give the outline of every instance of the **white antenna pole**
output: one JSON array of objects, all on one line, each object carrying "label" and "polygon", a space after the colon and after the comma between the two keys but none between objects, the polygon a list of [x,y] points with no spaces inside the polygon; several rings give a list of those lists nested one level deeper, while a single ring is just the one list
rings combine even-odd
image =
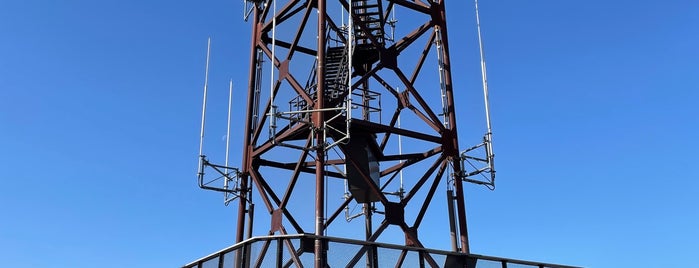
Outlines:
[{"label": "white antenna pole", "polygon": [[395,42],[395,26],[397,22],[396,19],[396,15],[397,5],[394,4],[392,7],[391,14],[391,21],[390,19],[389,24],[391,27],[391,41],[394,42]]},{"label": "white antenna pole", "polygon": [[351,43],[352,39],[352,29],[353,23],[352,14],[353,6],[353,2],[354,1],[350,0],[348,2],[348,43],[352,44]]},{"label": "white antenna pole", "polygon": [[272,46],[271,51],[272,53],[270,62],[271,62],[270,87],[270,109],[269,113],[270,119],[270,139],[274,142],[276,134],[276,107],[274,104],[274,87],[275,81],[274,77],[275,73],[276,43],[276,13],[277,9],[276,4],[277,0],[273,0],[272,29]]},{"label": "white antenna pole", "polygon": [[[348,89],[346,106],[347,112],[347,121],[351,120],[352,116],[352,75],[353,53],[353,32],[354,34],[353,27],[353,19],[352,14],[353,6],[353,1],[349,0],[348,17],[348,70],[348,79],[347,91]],[[349,136],[349,124],[348,126],[347,132]]]},{"label": "white antenna pole", "polygon": [[276,58],[277,42],[277,0],[272,0],[272,6],[274,11],[272,14],[272,56],[271,63],[272,71],[269,80],[269,87],[270,103],[273,108],[274,104],[274,59]]},{"label": "white antenna pole", "polygon": [[[227,128],[226,140],[225,161],[225,174],[228,175],[229,157],[230,132],[231,117],[232,103],[232,95],[233,87],[232,78],[229,82],[229,92],[228,107]],[[224,181],[224,189],[228,190],[228,178],[227,175]]]},{"label": "white antenna pole", "polygon": [[[400,183],[400,193],[402,197],[403,185],[403,170],[402,167],[399,173]],[[398,137],[398,142],[399,148],[398,146],[399,151],[399,155],[402,155],[402,135],[399,134]],[[398,122],[398,128],[401,128],[401,121],[400,116],[399,114],[397,124]],[[403,162],[403,160],[398,161],[402,164]]]},{"label": "white antenna pole", "polygon": [[491,131],[491,127],[489,107],[489,100],[487,79],[486,64],[485,60],[484,47],[482,38],[478,6],[478,0],[475,0],[475,5],[477,25],[478,36],[480,53],[481,64],[482,76],[482,80],[484,96],[485,108],[486,116],[487,130],[488,140],[490,140],[490,136],[492,135]]},{"label": "white antenna pole", "polygon": [[277,9],[276,5],[277,1],[273,0],[273,7],[272,30],[272,46],[271,73],[270,80],[271,106],[274,106],[274,74],[275,64],[276,40],[276,13]]},{"label": "white antenna pole", "polygon": [[[352,14],[353,6],[353,1],[351,0],[349,0],[348,17],[348,43],[350,50],[350,54],[351,52],[351,48],[353,40],[353,19]],[[351,68],[351,62],[352,58],[350,57],[349,59],[350,65]]]},{"label": "white antenna pole", "polygon": [[202,114],[201,119],[200,141],[199,148],[199,161],[198,174],[202,174],[203,170],[202,171],[203,149],[203,143],[205,124],[205,117],[207,100],[208,80],[209,67],[210,53],[210,49],[211,39],[209,36],[207,43],[206,68],[205,66],[205,81],[203,91],[204,91],[203,96]]},{"label": "white antenna pole", "polygon": [[446,79],[443,58],[443,49],[440,28],[437,26],[434,27],[435,35],[436,52],[437,56],[440,87],[440,92],[441,96],[440,98],[442,106],[443,123],[446,128],[450,128],[448,120],[448,113],[446,105],[446,87],[445,83]]},{"label": "white antenna pole", "polygon": [[489,98],[487,80],[486,64],[485,60],[484,47],[482,38],[478,5],[478,0],[475,0],[475,6],[477,25],[479,45],[481,62],[482,78],[483,89],[484,95],[484,100],[486,117],[487,131],[484,138],[485,148],[488,166],[490,173],[490,184],[493,188],[488,187],[492,190],[494,189],[495,178],[494,155],[492,140],[492,135],[490,115]]}]

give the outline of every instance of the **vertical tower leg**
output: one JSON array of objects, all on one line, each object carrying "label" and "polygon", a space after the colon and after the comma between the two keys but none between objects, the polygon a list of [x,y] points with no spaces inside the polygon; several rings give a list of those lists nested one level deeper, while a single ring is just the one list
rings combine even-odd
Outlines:
[{"label": "vertical tower leg", "polygon": [[[325,58],[326,36],[326,21],[325,17],[326,11],[326,0],[317,0],[318,10],[318,30],[317,55],[318,61],[317,70],[317,84],[318,90],[316,90],[317,95],[316,108],[317,112],[314,112],[312,116],[315,129],[316,149],[316,157],[315,161],[316,175],[315,214],[315,235],[320,236],[324,235],[324,213],[325,185],[324,180],[325,156],[324,145],[325,141],[322,129],[325,119],[323,110],[324,106],[325,78]],[[326,266],[325,250],[322,239],[316,239],[314,251],[315,257],[315,268],[322,268]]]},{"label": "vertical tower leg", "polygon": [[[244,240],[245,224],[245,218],[247,198],[249,175],[252,160],[251,151],[251,143],[253,119],[253,108],[256,71],[257,57],[256,58],[257,44],[257,40],[252,37],[251,41],[249,67],[248,87],[246,116],[244,134],[242,165],[241,174],[242,172],[240,190],[241,198],[239,198],[238,214],[237,219],[236,244]],[[259,15],[257,8],[255,8],[253,16],[252,31],[254,33],[259,31],[258,25]]]},{"label": "vertical tower leg", "polygon": [[[451,68],[449,48],[444,0],[440,0],[438,4],[439,14],[439,18],[435,23],[440,29],[439,33],[440,35],[444,52],[443,56],[444,70],[444,80],[447,103],[448,123],[450,127],[450,140],[451,144],[444,145],[450,147],[447,151],[449,156],[448,158],[452,163],[455,174],[461,174],[460,160],[457,129],[456,124],[456,115],[454,105],[455,103],[453,93],[453,88],[451,76]],[[464,253],[470,253],[467,228],[465,203],[463,187],[463,182],[459,179],[455,179],[454,182],[456,197],[458,225],[459,229],[460,251]]]},{"label": "vertical tower leg", "polygon": [[[365,237],[366,241],[370,241],[370,239],[373,233],[372,218],[372,204],[370,203],[365,203],[364,205],[365,221]],[[369,249],[366,255],[366,267],[374,267],[373,260],[373,256],[374,254],[373,249]]]}]

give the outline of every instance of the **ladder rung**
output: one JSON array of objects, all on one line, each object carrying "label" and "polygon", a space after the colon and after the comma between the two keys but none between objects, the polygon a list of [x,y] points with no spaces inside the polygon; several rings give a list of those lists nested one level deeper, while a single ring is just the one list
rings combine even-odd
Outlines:
[{"label": "ladder rung", "polygon": [[358,4],[353,7],[356,9],[364,9],[373,8],[377,8],[380,6],[377,4],[364,4],[367,2],[359,2],[361,3],[356,3]]}]

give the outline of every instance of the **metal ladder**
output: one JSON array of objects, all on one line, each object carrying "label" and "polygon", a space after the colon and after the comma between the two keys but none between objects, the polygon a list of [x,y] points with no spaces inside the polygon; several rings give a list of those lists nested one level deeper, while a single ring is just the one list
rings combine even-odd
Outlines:
[{"label": "metal ladder", "polygon": [[[379,44],[384,44],[383,15],[381,11],[381,6],[378,1],[361,0],[357,1],[353,1],[352,13],[361,21],[355,21],[354,30],[356,33],[355,37],[358,45],[365,44],[370,44],[371,40],[370,36],[374,37]],[[362,29],[361,25],[364,25],[367,31]]]},{"label": "metal ladder", "polygon": [[326,53],[325,66],[326,70],[325,77],[325,97],[331,102],[339,97],[344,95],[343,93],[348,90],[347,85],[349,75],[347,46],[341,47],[329,47]]}]

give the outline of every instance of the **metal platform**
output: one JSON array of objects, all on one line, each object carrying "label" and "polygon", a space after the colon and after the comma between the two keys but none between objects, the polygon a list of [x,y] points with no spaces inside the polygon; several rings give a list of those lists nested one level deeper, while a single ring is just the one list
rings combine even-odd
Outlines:
[{"label": "metal platform", "polygon": [[472,268],[577,268],[577,267],[480,255],[412,247],[331,237],[299,234],[301,235],[281,235],[254,237],[209,255],[183,266],[183,268],[284,267],[314,267],[314,240],[320,239],[326,242],[326,249],[327,267],[449,267]]}]

